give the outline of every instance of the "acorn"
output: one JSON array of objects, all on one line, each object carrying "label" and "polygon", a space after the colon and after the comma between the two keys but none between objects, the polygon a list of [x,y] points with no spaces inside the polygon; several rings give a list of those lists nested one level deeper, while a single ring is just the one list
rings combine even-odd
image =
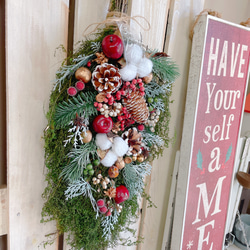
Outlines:
[{"label": "acorn", "polygon": [[141,163],[142,162],[145,160],[143,155],[141,154],[137,156],[137,161]]},{"label": "acorn", "polygon": [[124,161],[126,164],[130,164],[132,162],[132,158],[128,156],[126,156],[124,160]]},{"label": "acorn", "polygon": [[146,84],[151,82],[153,78],[153,74],[151,72],[150,74],[142,78],[143,82],[146,83]]},{"label": "acorn", "polygon": [[83,143],[89,143],[92,139],[92,132],[89,130],[85,131],[87,132],[83,132],[82,131],[81,136],[83,139],[82,138]]},{"label": "acorn", "polygon": [[84,82],[84,83],[88,83],[91,79],[92,74],[90,70],[89,69],[84,67],[81,67],[77,69],[75,73],[75,76],[77,80],[80,80]]},{"label": "acorn", "polygon": [[125,163],[123,159],[123,157],[118,157],[118,159],[115,163],[115,166],[119,168],[117,169],[123,169],[125,167]]}]

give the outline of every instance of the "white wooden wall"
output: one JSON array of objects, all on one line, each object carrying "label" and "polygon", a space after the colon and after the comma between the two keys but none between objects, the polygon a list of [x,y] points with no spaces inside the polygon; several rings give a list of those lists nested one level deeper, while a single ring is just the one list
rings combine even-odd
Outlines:
[{"label": "white wooden wall", "polygon": [[[7,143],[7,165],[8,169],[7,188],[3,187],[0,191],[0,235],[8,234],[8,250],[24,250],[43,249],[42,243],[46,240],[45,234],[57,238],[55,223],[40,224],[43,202],[41,195],[45,187],[44,174],[46,170],[44,164],[43,137],[43,130],[46,126],[46,120],[45,115],[48,109],[49,98],[53,80],[62,60],[66,55],[61,51],[55,49],[61,44],[67,49],[68,27],[68,21],[70,0],[36,1],[30,0],[22,1],[8,0],[5,7],[6,37],[5,41],[6,49],[6,81]],[[146,17],[151,24],[151,30],[147,33],[140,29],[145,44],[152,48],[163,49],[168,11],[169,1],[136,0],[138,1],[130,1],[129,9],[132,15],[140,15]],[[137,224],[138,232],[145,234],[145,244],[138,247],[142,249],[156,249],[159,227],[159,223],[164,225],[160,218],[163,211],[165,199],[160,197],[165,194],[164,185],[168,175],[168,169],[167,165],[162,171],[156,162],[153,172],[153,177],[149,186],[150,190],[159,187],[154,184],[163,181],[163,187],[160,191],[150,191],[153,201],[158,205],[158,210],[143,213],[141,225]],[[103,21],[107,13],[109,0],[75,0],[74,42],[81,40],[83,31],[90,23]],[[58,240],[45,249],[57,250],[59,246]],[[64,243],[63,250],[70,248]],[[118,249],[127,249],[123,247]]]},{"label": "white wooden wall", "polygon": [[[41,196],[45,186],[44,177],[44,156],[42,135],[46,124],[45,114],[48,109],[49,97],[55,73],[65,55],[56,48],[61,44],[67,48],[69,4],[69,0],[38,1],[30,0],[23,1],[5,0],[6,4],[5,16],[6,24],[6,63],[7,155],[8,174],[7,187],[0,187],[0,235],[8,233],[8,250],[24,250],[43,249],[41,244],[45,239],[45,234],[52,234],[56,232],[55,223],[41,224],[40,222],[43,203]],[[165,151],[163,156],[154,162],[150,183],[147,188],[150,195],[157,208],[145,209],[146,204],[142,202],[143,211],[141,220],[137,224],[138,232],[144,236],[144,244],[139,245],[137,249],[153,250],[164,249],[167,242],[170,229],[172,200],[174,195],[170,193],[171,184],[176,179],[173,175],[175,155],[180,146],[184,109],[191,42],[189,38],[189,30],[196,15],[204,8],[211,8],[222,12],[222,16],[227,20],[240,22],[246,19],[249,12],[250,5],[248,0],[237,1],[219,0],[131,0],[129,8],[131,16],[140,15],[148,19],[152,27],[147,33],[138,27],[134,28],[141,33],[144,44],[148,44],[150,48],[163,49],[169,8],[170,8],[169,23],[165,51],[173,57],[180,67],[181,76],[174,85],[172,98],[174,102],[171,106],[172,117],[170,127],[171,136],[176,136],[176,143]],[[82,40],[82,33],[89,24],[105,20],[110,0],[75,0],[74,42]],[[58,241],[46,248],[52,250],[58,250]],[[66,250],[70,248],[65,243],[63,249]],[[4,68],[1,61],[0,69]],[[2,100],[3,91],[0,96]],[[131,250],[136,248],[130,246]],[[5,45],[0,44],[0,48]]]}]

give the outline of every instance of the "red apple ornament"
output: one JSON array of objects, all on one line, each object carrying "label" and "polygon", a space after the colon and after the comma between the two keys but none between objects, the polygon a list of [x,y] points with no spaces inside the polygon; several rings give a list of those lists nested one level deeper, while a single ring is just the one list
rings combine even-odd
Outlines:
[{"label": "red apple ornament", "polygon": [[120,37],[114,34],[104,37],[102,43],[102,49],[104,54],[109,58],[113,59],[117,59],[121,57],[123,53],[124,47],[123,48],[123,43]]},{"label": "red apple ornament", "polygon": [[115,201],[118,205],[119,204],[125,201],[129,198],[129,192],[127,188],[123,185],[119,185],[121,186],[116,187],[116,194]]},{"label": "red apple ornament", "polygon": [[113,126],[113,122],[111,117],[106,117],[103,115],[98,115],[98,117],[97,115],[93,121],[93,130],[94,128],[95,132],[100,133],[106,133],[110,132]]}]

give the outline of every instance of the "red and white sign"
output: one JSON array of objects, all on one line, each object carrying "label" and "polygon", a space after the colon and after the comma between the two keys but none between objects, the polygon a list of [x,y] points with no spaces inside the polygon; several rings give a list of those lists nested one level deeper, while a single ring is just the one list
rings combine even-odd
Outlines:
[{"label": "red and white sign", "polygon": [[241,120],[248,77],[250,46],[250,31],[228,23],[219,21],[215,19],[208,19],[203,58],[200,80],[192,145],[191,156],[189,166],[189,177],[183,225],[181,249],[206,250],[219,250],[223,249],[226,220],[234,162]]}]

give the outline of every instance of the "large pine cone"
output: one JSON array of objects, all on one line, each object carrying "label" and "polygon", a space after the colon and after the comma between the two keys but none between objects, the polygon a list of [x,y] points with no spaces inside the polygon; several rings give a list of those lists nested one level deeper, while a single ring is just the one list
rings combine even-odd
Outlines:
[{"label": "large pine cone", "polygon": [[101,65],[98,65],[95,69],[92,74],[92,83],[95,88],[98,92],[111,93],[113,93],[117,91],[120,87],[122,83],[118,68],[115,67],[111,64],[105,63]]},{"label": "large pine cone", "polygon": [[142,97],[139,90],[135,90],[130,93],[130,97],[132,98],[125,98],[123,99],[123,103],[127,110],[131,115],[132,118],[138,123],[145,123],[147,120],[149,116],[149,112],[146,101],[143,96]]}]

